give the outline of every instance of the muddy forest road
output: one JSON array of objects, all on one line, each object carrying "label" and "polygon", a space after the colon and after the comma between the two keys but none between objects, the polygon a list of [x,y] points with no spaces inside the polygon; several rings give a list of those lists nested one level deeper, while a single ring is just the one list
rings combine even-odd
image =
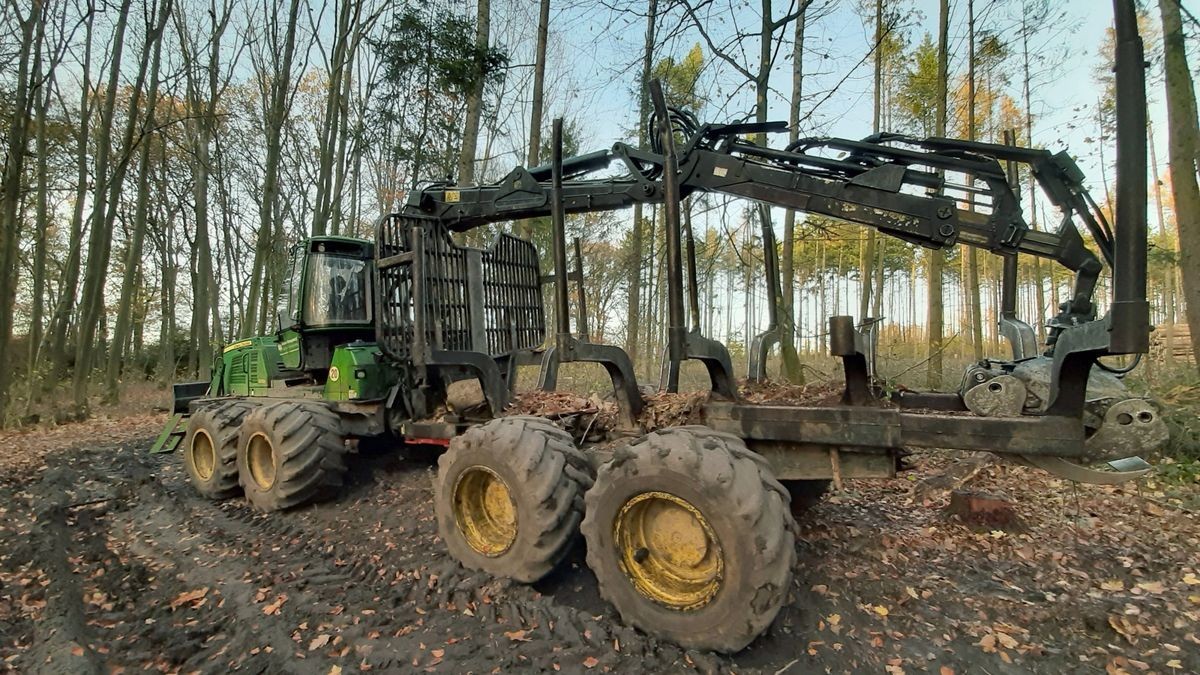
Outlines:
[{"label": "muddy forest road", "polygon": [[[859,484],[817,506],[802,523],[795,580],[788,603],[768,633],[734,657],[688,652],[624,627],[600,598],[580,547],[553,576],[529,588],[466,571],[449,558],[437,534],[431,506],[434,463],[388,453],[355,456],[346,492],[335,501],[281,514],[260,515],[238,499],[215,505],[192,492],[177,455],[149,456],[147,438],[116,444],[100,440],[48,453],[41,465],[5,471],[0,481],[0,671],[73,673],[170,672],[328,673],[375,672],[829,672],[1142,672],[1200,672],[1200,525],[1191,511],[1157,507],[1131,489],[1069,487],[1024,469],[986,468],[978,486],[1016,499],[1023,525],[1009,531],[975,531],[945,519],[937,503],[913,503],[910,478]],[[939,460],[919,460],[916,475],[935,471]]]}]

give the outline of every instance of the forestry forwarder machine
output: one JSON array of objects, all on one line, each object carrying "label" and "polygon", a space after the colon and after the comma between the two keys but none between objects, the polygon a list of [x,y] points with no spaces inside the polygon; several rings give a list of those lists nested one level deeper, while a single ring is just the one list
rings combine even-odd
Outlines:
[{"label": "forestry forwarder machine", "polygon": [[[412,193],[403,211],[382,218],[373,241],[314,236],[295,250],[291,288],[276,334],[225,346],[210,382],[177,385],[176,416],[161,439],[172,448],[181,438],[185,466],[199,492],[217,499],[242,491],[256,508],[293,508],[339,487],[355,440],[373,437],[444,445],[435,486],[435,515],[448,549],[463,565],[529,583],[549,574],[582,531],[600,591],[627,623],[690,648],[739,651],[770,625],[789,592],[794,556],[792,510],[814,502],[831,479],[894,476],[905,447],[990,451],[1077,482],[1114,483],[1140,476],[1150,467],[1138,457],[1165,441],[1165,426],[1151,402],[1128,395],[1100,357],[1146,352],[1150,327],[1146,290],[1145,102],[1141,47],[1129,3],[1118,0],[1118,193],[1115,234],[1082,185],[1083,176],[1068,155],[1006,145],[883,134],[861,141],[807,138],[777,150],[741,140],[745,135],[785,131],[784,123],[704,125],[666,105],[658,82],[650,84],[654,109],[651,151],[617,143],[611,150],[562,159],[561,120],[555,122],[550,166],[515,169],[496,185],[429,185]],[[843,316],[829,319],[830,350],[844,362],[845,389],[839,406],[750,405],[739,397],[728,350],[699,332],[696,265],[689,235],[686,293],[680,200],[697,192],[716,192],[849,221],[937,250],[961,241],[1004,257],[1001,326],[1013,355],[969,367],[958,392],[883,394],[873,378],[874,332]],[[571,333],[568,280],[584,283],[578,270],[568,274],[564,214],[623,208],[640,202],[664,204],[670,326],[663,387],[676,391],[681,361],[695,358],[706,366],[714,395],[700,407],[703,424],[646,431],[638,426],[643,402],[627,352]],[[577,449],[571,435],[544,418],[501,415],[513,395],[517,366],[541,361],[541,388],[553,390],[561,362],[597,362],[610,374],[625,438]],[[1052,259],[1075,271],[1074,293],[1051,322],[1048,344],[1039,349],[1033,329],[1015,316],[1017,258],[1023,253]],[[543,281],[532,244],[503,233],[487,250],[458,246],[450,235],[493,223],[548,215],[552,218],[554,276]],[[1055,233],[1028,228],[1012,185],[1019,164],[1025,166],[1064,218]],[[449,384],[477,379],[486,412],[473,423],[444,409]],[[782,334],[774,314],[768,331],[753,341],[749,379],[765,378],[765,355]],[[1098,319],[1091,298],[1104,262],[1112,268],[1114,302]],[[772,231],[766,227],[768,306],[775,308],[779,285]],[[542,281],[554,284],[556,334],[546,349]],[[590,177],[615,162],[626,169],[619,177]],[[1088,249],[1074,222],[1084,223],[1100,256]],[[580,305],[576,323],[586,327],[586,310]]]}]

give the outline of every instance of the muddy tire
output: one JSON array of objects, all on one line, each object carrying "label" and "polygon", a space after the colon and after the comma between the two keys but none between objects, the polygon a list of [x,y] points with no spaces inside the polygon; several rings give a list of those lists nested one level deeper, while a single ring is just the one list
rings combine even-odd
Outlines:
[{"label": "muddy tire", "polygon": [[764,459],[748,450],[740,438],[703,427],[691,426],[656,431],[615,452],[613,458],[599,468],[593,488],[586,494],[586,517],[581,527],[587,542],[587,563],[598,579],[600,595],[615,607],[626,623],[687,648],[732,652],[743,648],[770,626],[787,596],[795,554],[794,521],[789,512],[787,491],[772,476]]},{"label": "muddy tire", "polygon": [[319,404],[287,401],[263,406],[253,411],[243,422],[238,444],[237,460],[238,478],[248,500],[255,507],[264,511],[283,510],[334,496],[342,485],[346,467],[345,459],[346,449],[340,419],[336,413]]},{"label": "muddy tire", "polygon": [[780,482],[792,497],[790,506],[792,515],[796,518],[802,517],[810,509],[818,503],[827,491],[832,481],[825,479],[815,479],[811,480],[784,480]]},{"label": "muddy tire", "polygon": [[584,507],[583,495],[592,483],[591,471],[583,453],[576,449],[570,435],[546,419],[516,415],[474,427],[450,442],[449,450],[440,457],[435,487],[435,509],[439,532],[452,556],[465,566],[529,584],[544,577],[559,563],[577,537]]},{"label": "muddy tire", "polygon": [[237,455],[239,431],[244,418],[255,408],[254,404],[243,401],[234,400],[224,402],[201,409],[189,418],[185,437],[181,445],[184,466],[193,485],[200,494],[210,499],[219,500],[230,498],[241,492],[238,480]]}]

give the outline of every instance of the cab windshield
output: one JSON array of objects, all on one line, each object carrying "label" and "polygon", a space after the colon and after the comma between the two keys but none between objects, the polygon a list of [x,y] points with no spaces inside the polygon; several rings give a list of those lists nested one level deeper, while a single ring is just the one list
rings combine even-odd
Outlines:
[{"label": "cab windshield", "polygon": [[360,259],[325,253],[313,252],[308,257],[307,282],[307,296],[304,309],[303,321],[305,325],[314,326],[341,324],[369,324],[372,319],[370,309],[371,277],[368,261]]}]

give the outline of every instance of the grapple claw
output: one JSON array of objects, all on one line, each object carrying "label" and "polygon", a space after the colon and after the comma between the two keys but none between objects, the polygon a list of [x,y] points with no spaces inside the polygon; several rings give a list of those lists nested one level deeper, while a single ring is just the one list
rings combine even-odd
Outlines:
[{"label": "grapple claw", "polygon": [[1116,471],[1107,471],[1088,467],[1057,457],[1026,455],[1020,457],[1030,465],[1043,470],[1057,477],[1076,482],[1101,485],[1115,485],[1140,478],[1150,472],[1154,468],[1147,464],[1144,468],[1134,470]]}]

